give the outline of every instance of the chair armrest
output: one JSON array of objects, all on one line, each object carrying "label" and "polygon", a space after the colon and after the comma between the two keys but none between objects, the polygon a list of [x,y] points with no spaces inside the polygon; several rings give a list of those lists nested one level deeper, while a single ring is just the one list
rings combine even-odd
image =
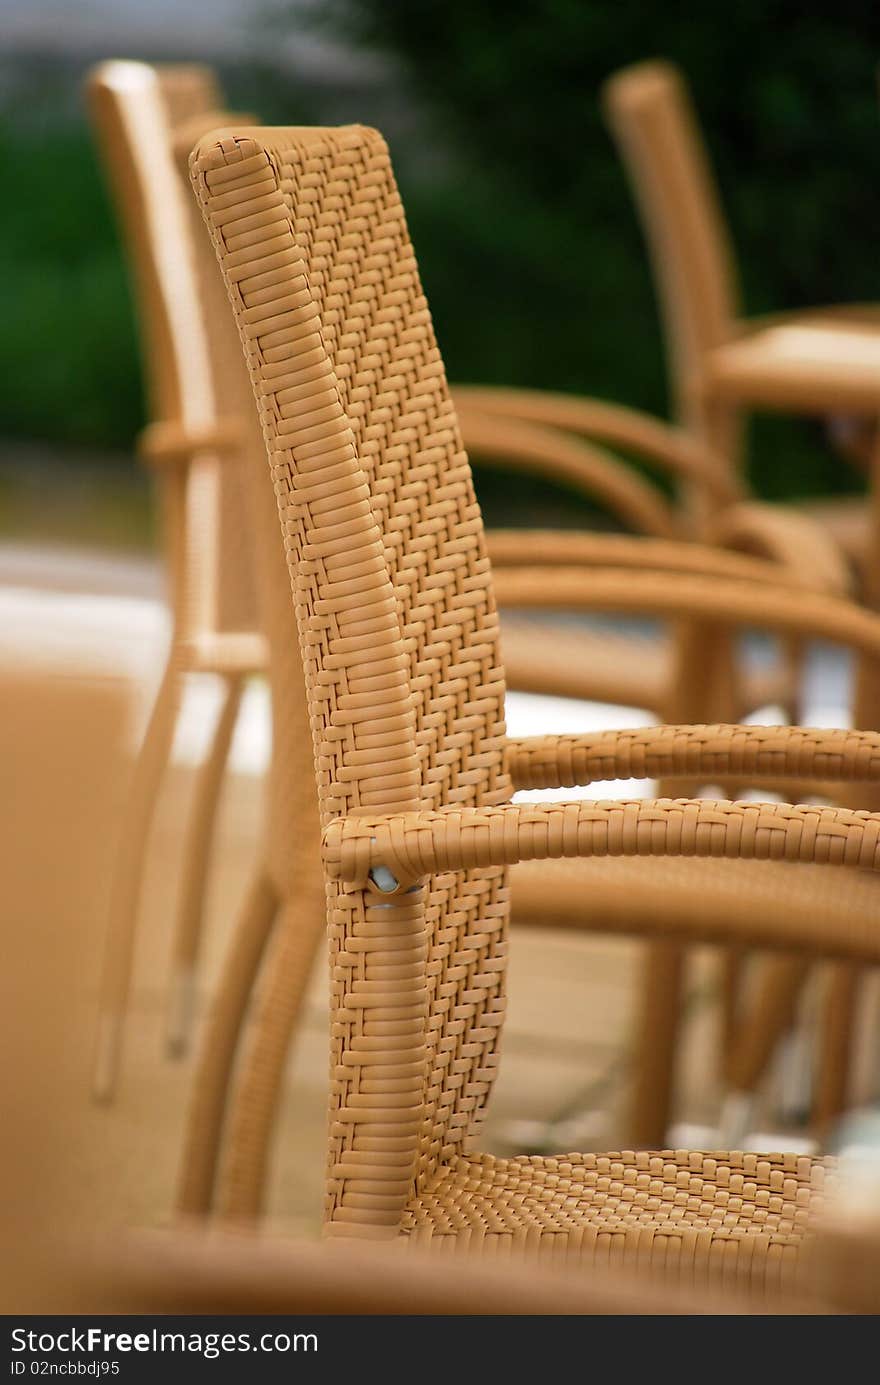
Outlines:
[{"label": "chair armrest", "polygon": [[676,531],[676,519],[669,501],[653,486],[617,457],[587,441],[554,429],[494,417],[466,407],[459,412],[458,419],[465,448],[476,463],[523,471],[562,483],[602,505],[628,528],[638,533],[667,537]]},{"label": "chair armrest", "polygon": [[[528,454],[545,441],[548,456],[531,455],[540,470],[553,475],[552,431],[558,429],[626,449],[679,479],[695,483],[706,489],[718,511],[709,537],[720,545],[773,560],[802,573],[806,585],[843,595],[851,588],[851,576],[844,558],[826,532],[809,517],[783,508],[741,500],[742,488],[715,454],[681,430],[630,409],[586,398],[535,391],[457,385],[453,391],[468,449],[481,456],[481,444],[496,448],[503,462],[505,448],[516,449],[518,440]],[[540,432],[530,433],[533,425],[541,425]],[[606,460],[614,463],[618,460],[604,453]]]},{"label": "chair armrest", "polygon": [[554,789],[587,785],[604,780],[709,776],[713,779],[733,778],[750,783],[756,778],[773,780],[819,777],[838,782],[880,780],[880,734],[854,731],[758,726],[664,726],[576,735],[556,735],[509,739],[506,748],[507,768],[516,789]]},{"label": "chair armrest", "polygon": [[222,631],[204,631],[180,642],[181,653],[185,666],[193,671],[246,676],[265,673],[269,665],[269,648],[265,636],[259,631]]},{"label": "chair armrest", "polygon": [[[433,1246],[399,1245],[402,1238],[358,1240],[352,1233],[319,1241],[259,1234],[250,1230],[185,1227],[95,1235],[85,1255],[80,1246],[63,1260],[67,1280],[77,1288],[69,1312],[232,1314],[400,1314],[498,1315],[671,1314],[753,1315],[765,1311],[753,1298],[727,1288],[697,1293],[692,1285],[669,1284],[626,1265],[579,1266],[575,1275],[563,1256],[554,1263],[538,1263],[526,1253],[492,1257],[473,1250],[451,1256],[438,1255]],[[774,1311],[806,1312],[806,1305],[773,1299]]]},{"label": "chair armrest", "polygon": [[[323,855],[328,876],[356,889],[365,889],[386,898],[404,896],[425,877],[446,871],[508,865],[523,861],[618,856],[678,856],[809,862],[876,870],[880,867],[880,815],[833,807],[681,799],[598,802],[576,801],[417,811],[391,815],[349,817],[332,821],[323,832]],[[395,882],[387,890],[379,882],[390,878]]]},{"label": "chair armrest", "polygon": [[510,608],[595,611],[602,613],[628,613],[667,619],[704,619],[827,640],[847,647],[872,658],[880,658],[880,616],[847,600],[780,584],[764,584],[719,578],[709,583],[695,582],[691,574],[667,571],[592,568],[586,580],[583,569],[538,567],[500,568],[494,574],[493,585],[498,606]]},{"label": "chair armrest", "polygon": [[533,390],[457,385],[451,390],[457,411],[473,410],[502,419],[556,428],[624,449],[679,480],[694,483],[704,488],[718,507],[729,504],[743,496],[744,489],[738,478],[717,454],[682,430],[635,410],[618,405],[579,396]]},{"label": "chair armrest", "polygon": [[835,595],[846,595],[852,589],[852,574],[844,556],[827,531],[813,518],[786,508],[755,502],[744,502],[730,507],[715,516],[710,526],[709,539],[724,547],[773,561],[799,575],[805,584]]},{"label": "chair armrest", "polygon": [[187,466],[198,453],[208,452],[221,454],[236,450],[241,444],[241,428],[238,420],[233,417],[217,418],[203,425],[188,425],[179,421],[160,421],[147,425],[138,436],[137,445],[138,453],[150,466]]},{"label": "chair armrest", "polygon": [[487,545],[492,567],[568,567],[572,566],[638,568],[799,587],[828,591],[820,574],[808,571],[805,563],[789,567],[783,558],[778,563],[767,558],[691,542],[626,535],[560,530],[516,530],[494,529],[486,532]]}]

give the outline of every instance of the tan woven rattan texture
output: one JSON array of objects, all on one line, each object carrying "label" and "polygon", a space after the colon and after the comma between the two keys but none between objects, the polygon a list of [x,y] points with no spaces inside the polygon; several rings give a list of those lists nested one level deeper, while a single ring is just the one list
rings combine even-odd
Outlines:
[{"label": "tan woven rattan texture", "polygon": [[[324,822],[359,811],[505,803],[512,789],[504,768],[503,683],[481,522],[384,145],[356,128],[338,135],[307,131],[278,178],[263,153],[218,169],[211,189],[228,203],[223,232],[227,252],[236,254],[235,222],[243,222],[242,263],[250,259],[249,225],[256,216],[260,238],[278,239],[281,264],[245,310],[273,390],[259,401],[273,436],[273,472],[293,564]],[[412,1139],[420,1128],[419,1169],[426,1174],[461,1144],[481,1110],[494,1073],[501,1016],[508,902],[504,871],[490,868],[436,877],[425,901],[391,910],[357,892],[337,890],[331,904],[334,1034],[335,1163],[358,1165],[361,1153],[375,1154],[369,1130],[381,1109],[369,1089],[396,1050],[404,1064],[392,1099],[404,1147],[388,1161],[392,1184],[412,1179]],[[427,1036],[430,1077],[423,1101],[421,1059],[406,1052],[421,1027],[425,1001],[436,1017]],[[295,203],[294,236],[308,258],[311,282],[297,286],[288,208]],[[402,994],[388,1021],[371,1014],[398,975]],[[430,935],[426,995],[419,955]],[[277,345],[265,324],[280,315]],[[370,938],[369,952],[356,945],[360,932]],[[297,470],[285,447],[296,440]]]},{"label": "tan woven rattan texture", "polygon": [[[384,142],[372,131],[352,129],[264,131],[204,142],[194,161],[195,181],[225,274],[257,394],[287,549],[304,663],[326,845],[331,956],[331,1112],[327,1220],[341,1234],[417,1234],[549,1246],[598,1256],[626,1249],[687,1270],[704,1251],[769,1283],[793,1256],[823,1167],[793,1156],[624,1155],[502,1160],[468,1154],[495,1073],[503,1008],[508,899],[503,861],[590,851],[674,852],[875,865],[880,823],[867,815],[837,810],[719,804],[509,805],[496,613],[479,514]],[[778,767],[826,764],[826,747],[796,742]],[[877,741],[844,741],[832,747],[840,762],[877,755]],[[387,893],[383,865],[394,871],[402,887]]]}]

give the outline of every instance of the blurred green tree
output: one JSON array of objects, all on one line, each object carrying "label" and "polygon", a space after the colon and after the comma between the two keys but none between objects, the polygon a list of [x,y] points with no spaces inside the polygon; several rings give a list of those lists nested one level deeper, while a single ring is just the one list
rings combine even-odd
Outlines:
[{"label": "blurred green tree", "polygon": [[[394,58],[409,97],[448,160],[422,165],[402,151],[401,172],[412,228],[448,365],[453,377],[590,391],[663,411],[666,397],[661,347],[646,258],[623,172],[601,119],[597,100],[602,81],[617,68],[648,57],[663,57],[681,65],[692,87],[742,262],[745,303],[749,313],[827,301],[880,300],[880,273],[872,232],[880,217],[880,135],[874,70],[880,51],[880,7],[868,0],[805,4],[796,0],[743,0],[726,8],[644,0],[459,0],[412,0],[326,0],[317,10],[319,22]],[[852,483],[822,445],[816,429],[803,423],[766,419],[757,430],[754,479],[765,493],[779,494]]]},{"label": "blurred green tree", "polygon": [[[717,7],[650,0],[359,0],[263,0],[248,21],[300,33],[307,22],[349,47],[381,58],[375,76],[364,79],[303,66],[295,79],[279,64],[232,63],[223,74],[231,104],[273,120],[374,122],[388,132],[426,285],[451,377],[584,391],[665,412],[666,396],[661,340],[645,251],[622,169],[598,111],[601,81],[624,64],[660,55],[680,64],[692,86],[742,263],[745,304],[749,313],[822,301],[880,300],[880,276],[872,233],[880,211],[880,135],[874,66],[880,51],[880,8],[871,0],[744,0],[720,13]],[[79,98],[81,70],[8,67],[0,111],[0,175],[10,193],[0,223],[0,248],[7,271],[0,341],[0,434],[95,447],[128,445],[143,417],[136,338],[120,247]],[[800,421],[763,418],[756,429],[752,474],[760,492],[774,496],[854,485],[853,475],[830,454],[817,427]]]},{"label": "blurred green tree", "polygon": [[0,256],[6,268],[0,336],[0,435],[102,447],[129,443],[143,412],[139,366],[125,271],[114,224],[87,132],[69,114],[34,120],[14,120],[5,113],[0,123],[0,181],[8,194],[0,224]]}]

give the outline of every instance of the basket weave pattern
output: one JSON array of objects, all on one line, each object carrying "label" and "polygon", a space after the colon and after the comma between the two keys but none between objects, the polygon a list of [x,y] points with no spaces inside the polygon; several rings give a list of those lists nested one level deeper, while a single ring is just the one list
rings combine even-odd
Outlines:
[{"label": "basket weave pattern", "polygon": [[[599,1255],[623,1249],[683,1268],[706,1251],[767,1284],[796,1254],[812,1198],[823,1186],[824,1165],[796,1156],[675,1153],[500,1159],[469,1153],[499,1060],[509,908],[504,863],[522,858],[612,851],[768,858],[876,866],[879,822],[866,813],[769,805],[707,803],[511,805],[511,763],[519,780],[563,783],[567,776],[610,771],[619,757],[549,740],[535,750],[505,741],[497,620],[481,521],[385,145],[371,130],[269,130],[206,142],[193,160],[194,181],[227,281],[259,405],[288,556],[304,666],[324,834],[331,952],[331,1106],[327,1223],[336,1233],[494,1240]],[[872,775],[879,742],[817,733],[814,739],[712,728],[621,748],[630,766],[679,765],[684,773],[732,761],[754,770]]]}]

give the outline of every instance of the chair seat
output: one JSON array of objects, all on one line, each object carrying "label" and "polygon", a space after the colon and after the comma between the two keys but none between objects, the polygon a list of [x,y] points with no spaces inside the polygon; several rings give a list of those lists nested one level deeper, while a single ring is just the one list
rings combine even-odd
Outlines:
[{"label": "chair seat", "polygon": [[265,637],[258,631],[220,631],[201,634],[192,638],[184,647],[186,666],[194,672],[211,672],[221,674],[246,676],[265,672],[269,663],[268,647]]},{"label": "chair seat", "polygon": [[666,1151],[502,1158],[485,1155],[453,1158],[407,1208],[402,1231],[418,1240],[453,1238],[464,1248],[477,1242],[570,1253],[585,1260],[606,1262],[628,1256],[684,1279],[696,1264],[716,1261],[725,1274],[747,1277],[753,1285],[775,1287],[794,1271],[811,1215],[816,1213],[829,1164],[800,1155]]},{"label": "chair seat", "polygon": [[[685,1281],[698,1263],[745,1281],[758,1290],[775,1288],[795,1275],[803,1243],[833,1162],[787,1153],[660,1151],[498,1158],[488,1155],[452,1158],[409,1204],[401,1224],[405,1236],[466,1248],[476,1242],[559,1253],[592,1262],[630,1257]],[[880,930],[876,926],[880,881],[867,872],[767,861],[671,858],[606,858],[520,864],[512,869],[513,916],[518,923],[554,927],[581,926],[592,916],[598,932],[643,932],[646,919],[661,933],[706,941],[743,940],[742,919],[754,920],[754,941],[760,946],[796,945],[813,954],[819,933],[827,939],[830,920],[839,930],[841,953],[880,962]]]},{"label": "chair seat", "polygon": [[880,879],[873,872],[778,861],[690,858],[607,857],[584,860],[521,863],[511,869],[512,916],[518,925],[580,930],[594,921],[596,932],[644,937],[650,933],[710,944],[730,942],[767,948],[781,947],[830,957],[829,938],[834,938],[842,956],[880,964]]},{"label": "chair seat", "polygon": [[[547,622],[503,613],[501,625],[502,650],[508,687],[519,691],[592,700],[661,712],[667,705],[672,669],[672,649],[668,638]],[[787,705],[794,691],[791,672],[781,665],[750,672],[744,677],[743,712],[770,704]]]},{"label": "chair seat", "polygon": [[745,325],[740,336],[709,353],[708,387],[716,394],[734,401],[813,414],[842,412],[875,413],[880,410],[880,309],[866,305],[855,305],[848,310],[823,308],[777,316]]}]

